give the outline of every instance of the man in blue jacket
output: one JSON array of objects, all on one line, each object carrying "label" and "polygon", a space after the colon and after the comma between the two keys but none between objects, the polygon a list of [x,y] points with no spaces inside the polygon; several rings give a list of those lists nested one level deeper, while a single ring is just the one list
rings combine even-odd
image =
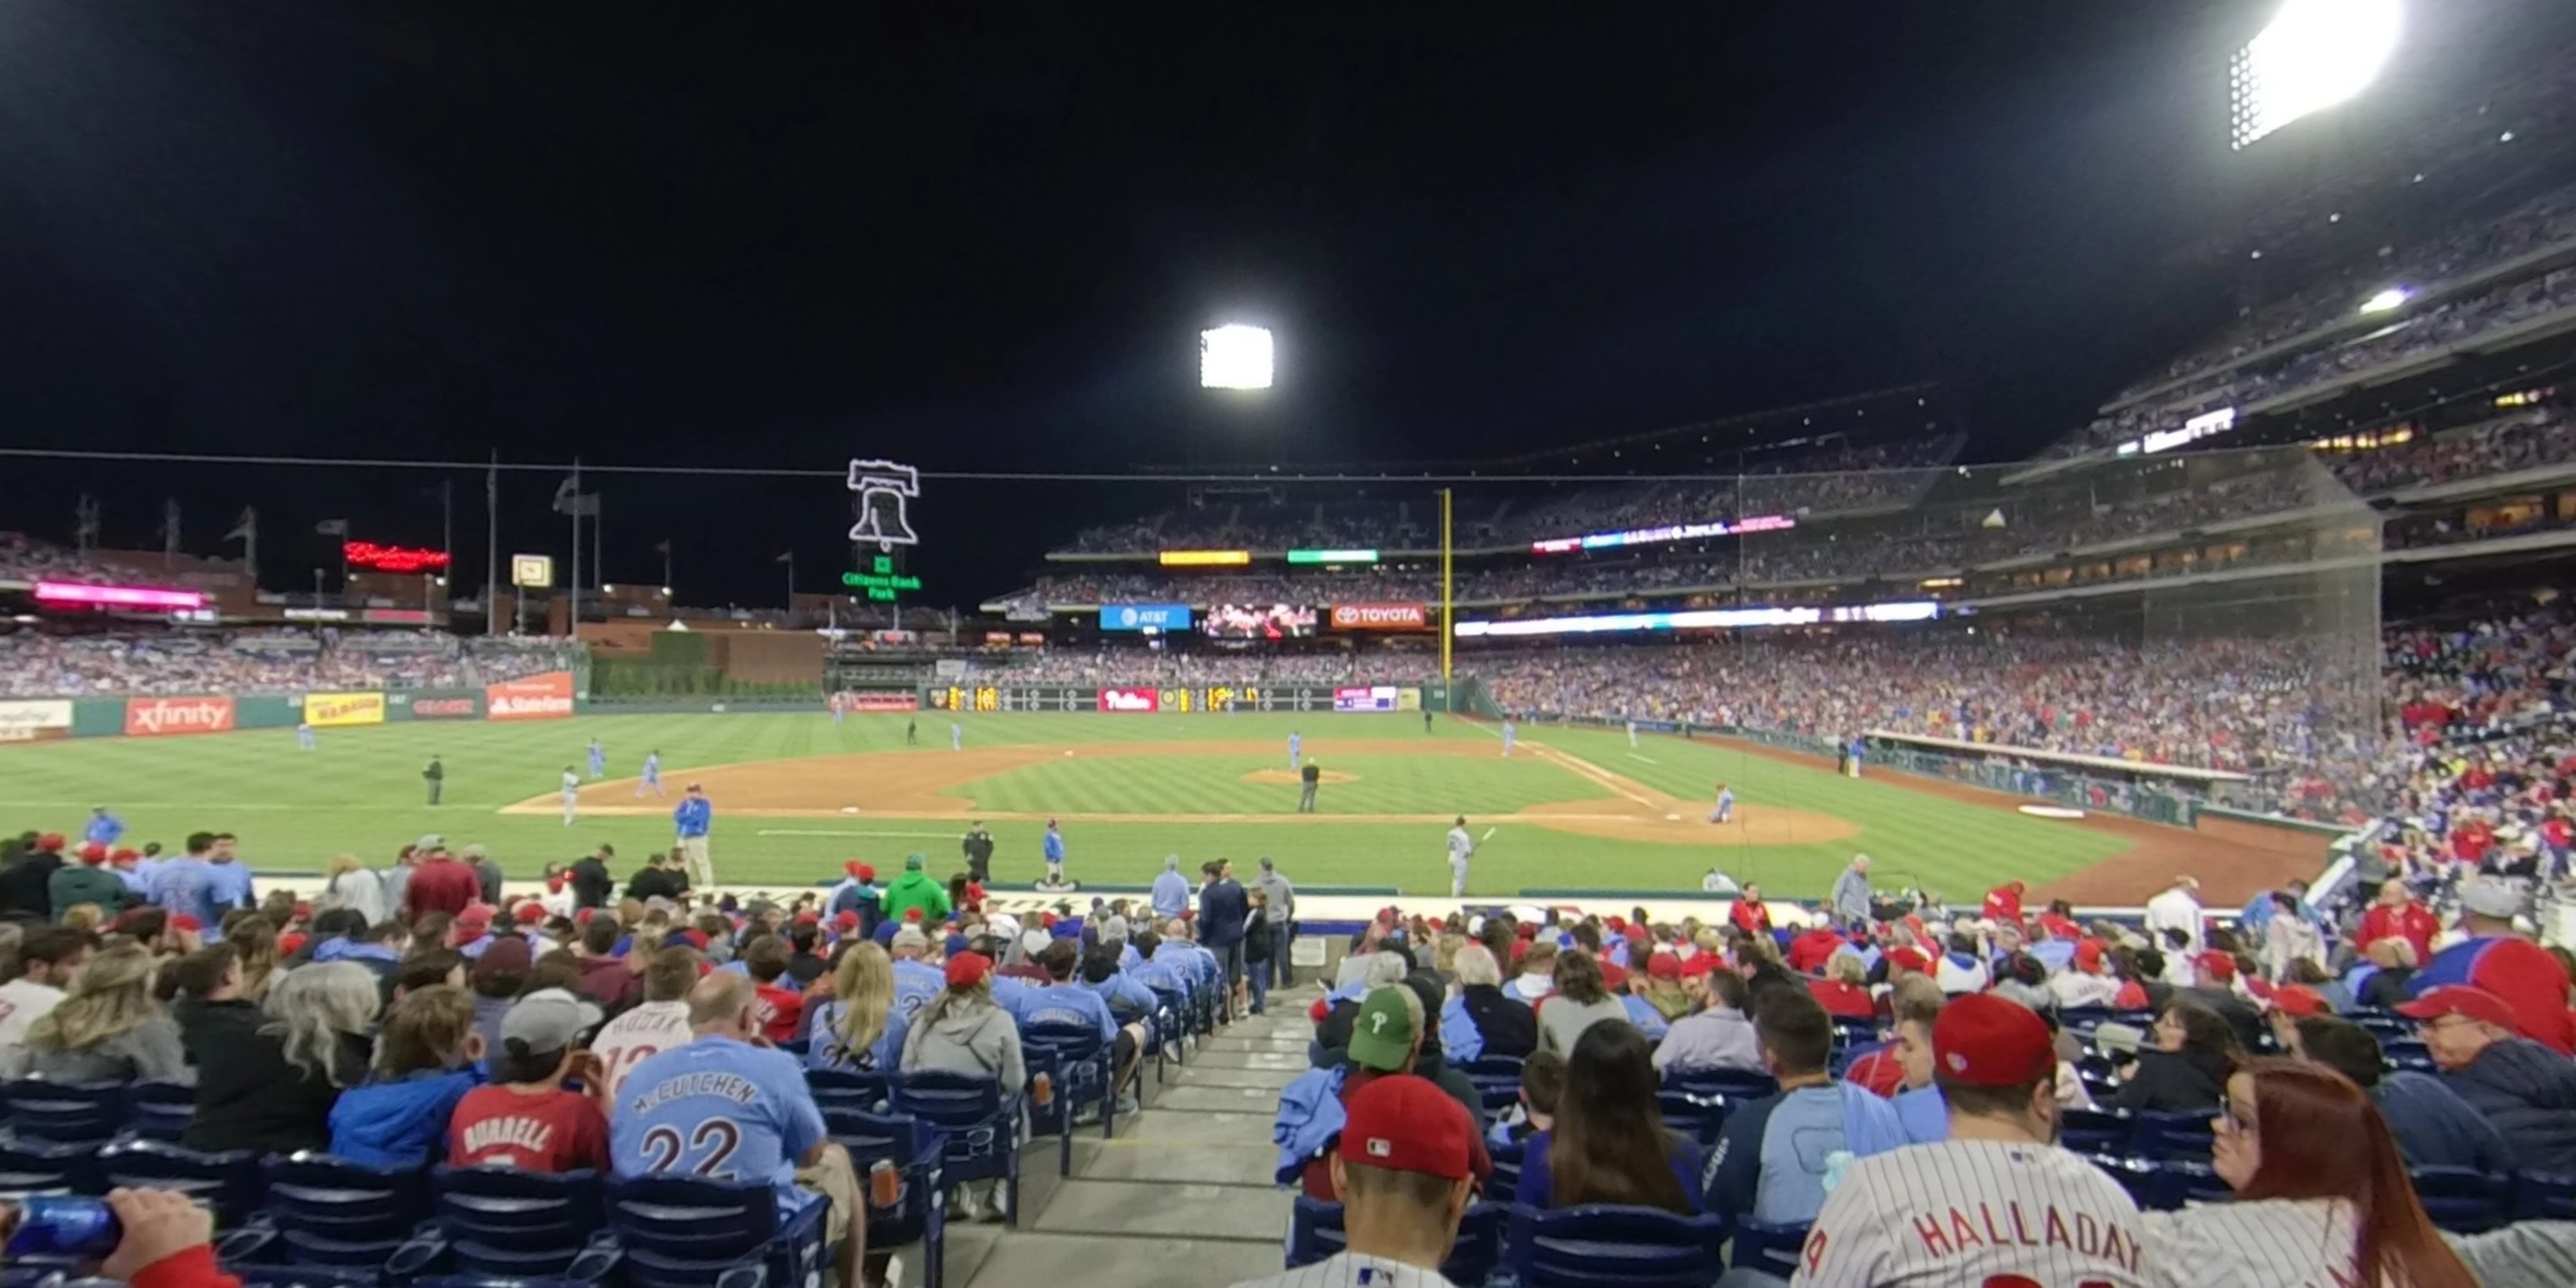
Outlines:
[{"label": "man in blue jacket", "polygon": [[2369,1030],[2329,1014],[2298,1019],[2295,1026],[2296,1050],[2306,1060],[2341,1072],[2373,1098],[2410,1167],[2447,1166],[2469,1168],[2488,1175],[2508,1175],[2514,1171],[2514,1152],[2495,1127],[2438,1076],[2409,1070],[2387,1070],[2381,1045]]},{"label": "man in blue jacket", "polygon": [[2515,1153],[2519,1171],[2576,1172],[2576,1063],[2535,1041],[2517,1036],[2515,1010],[2509,1003],[2484,989],[2454,985],[2435,988],[2397,1009],[2419,1023],[2419,1031],[2446,1084],[2493,1125]]},{"label": "man in blue jacket", "polygon": [[715,884],[708,839],[712,818],[712,805],[700,784],[692,782],[687,786],[684,798],[674,810],[675,831],[678,849],[684,857],[693,886],[711,893]]},{"label": "man in blue jacket", "polygon": [[1220,858],[1203,866],[1209,880],[1201,891],[1197,927],[1203,948],[1214,955],[1219,965],[1222,984],[1221,1001],[1233,1013],[1241,1013],[1247,1003],[1240,995],[1244,986],[1245,926],[1250,914],[1247,892],[1233,877],[1230,860]]},{"label": "man in blue jacket", "polygon": [[1828,1071],[1835,1030],[1821,1004],[1803,991],[1778,990],[1762,999],[1754,1021],[1764,1064],[1780,1084],[1777,1093],[1741,1104],[1729,1115],[1703,1177],[1705,1211],[1734,1220],[1746,1217],[1772,1224],[1812,1223],[1838,1173],[1841,1160],[1889,1151],[1909,1143],[1892,1104],[1863,1088],[1835,1081]]}]

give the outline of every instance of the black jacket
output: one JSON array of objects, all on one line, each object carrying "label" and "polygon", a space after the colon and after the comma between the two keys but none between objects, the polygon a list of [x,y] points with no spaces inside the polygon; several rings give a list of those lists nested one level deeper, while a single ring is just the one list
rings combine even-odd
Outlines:
[{"label": "black jacket", "polygon": [[685,888],[684,878],[670,870],[647,867],[632,875],[627,882],[627,895],[642,902],[657,897],[678,900]]},{"label": "black jacket", "polygon": [[613,877],[603,861],[594,854],[573,862],[568,869],[569,882],[574,893],[576,907],[605,907],[610,900],[614,885]]},{"label": "black jacket", "polygon": [[[204,1151],[251,1149],[264,1153],[327,1149],[330,1140],[329,1115],[343,1089],[287,1062],[279,1038],[259,1032],[263,1019],[257,1003],[230,1000],[188,1007],[182,1017],[182,1040],[199,1071],[194,1115],[181,1143],[187,1148]],[[335,1057],[340,1081],[352,1087],[364,1080],[371,1053],[370,1041],[361,1035],[342,1035]]]},{"label": "black jacket", "polygon": [[2141,1051],[2136,1075],[2120,1087],[2110,1107],[2129,1112],[2213,1112],[2220,1104],[2229,1070],[2222,1058],[2196,1051],[2167,1052],[2160,1050]]},{"label": "black jacket", "polygon": [[49,886],[52,875],[63,866],[61,855],[50,852],[34,852],[21,857],[0,870],[0,914],[20,914],[44,921],[52,920],[52,908]]},{"label": "black jacket", "polygon": [[1528,1057],[1536,1048],[1537,1030],[1534,1009],[1505,995],[1499,986],[1479,986],[1463,987],[1461,994],[1462,1005],[1482,1039],[1482,1054],[1489,1056]]},{"label": "black jacket", "polygon": [[2470,1064],[2442,1075],[2446,1084],[2498,1129],[2523,1170],[2576,1173],[2576,1063],[2539,1043],[2517,1038],[2491,1044]]},{"label": "black jacket", "polygon": [[1252,919],[1246,928],[1244,936],[1244,958],[1247,963],[1268,962],[1273,955],[1273,929],[1265,917]]}]

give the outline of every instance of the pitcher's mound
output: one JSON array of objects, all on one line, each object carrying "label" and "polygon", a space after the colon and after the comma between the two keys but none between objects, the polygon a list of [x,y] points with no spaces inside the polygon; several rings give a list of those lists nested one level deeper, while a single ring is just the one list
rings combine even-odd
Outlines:
[{"label": "pitcher's mound", "polygon": [[[1242,781],[1253,784],[1298,786],[1302,784],[1302,772],[1282,769],[1267,769],[1253,771],[1243,775]],[[1319,781],[1326,784],[1357,782],[1358,775],[1330,770],[1320,770]]]}]

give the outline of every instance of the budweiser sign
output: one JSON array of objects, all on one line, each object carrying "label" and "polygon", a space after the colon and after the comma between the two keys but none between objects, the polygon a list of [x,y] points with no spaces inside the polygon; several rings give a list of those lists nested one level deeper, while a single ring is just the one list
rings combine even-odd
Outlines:
[{"label": "budweiser sign", "polygon": [[574,714],[573,682],[570,672],[550,672],[525,679],[506,681],[486,686],[486,718],[495,721],[565,718]]},{"label": "budweiser sign", "polygon": [[1136,713],[1152,713],[1160,710],[1158,692],[1151,689],[1101,689],[1098,694],[1098,709],[1103,712]]},{"label": "budweiser sign", "polygon": [[1427,607],[1420,603],[1347,603],[1333,605],[1330,611],[1331,629],[1370,631],[1400,631],[1429,629]]},{"label": "budweiser sign", "polygon": [[181,697],[177,698],[134,698],[127,701],[125,711],[125,735],[138,737],[221,732],[236,728],[235,701],[229,697]]}]

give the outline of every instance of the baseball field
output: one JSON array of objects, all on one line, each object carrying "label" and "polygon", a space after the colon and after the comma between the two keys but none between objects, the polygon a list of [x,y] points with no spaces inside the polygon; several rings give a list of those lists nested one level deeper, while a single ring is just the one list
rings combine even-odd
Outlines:
[{"label": "baseball field", "polygon": [[[2014,876],[2083,901],[2138,902],[2182,869],[2196,872],[2218,892],[2277,879],[2282,856],[2128,819],[2047,820],[2020,815],[2006,798],[1887,772],[1852,781],[1826,765],[1729,741],[1648,737],[1635,749],[1618,730],[1526,728],[1508,759],[1494,727],[1443,717],[1427,732],[1416,714],[966,714],[962,750],[951,748],[949,713],[923,711],[911,746],[903,714],[608,715],[531,722],[407,723],[322,731],[315,751],[300,751],[289,729],[150,739],[79,739],[0,748],[0,816],[8,826],[77,833],[91,806],[108,805],[129,824],[128,845],[155,839],[174,850],[190,830],[232,831],[258,870],[316,872],[333,853],[352,852],[378,866],[424,832],[485,845],[516,876],[609,842],[628,868],[671,841],[670,811],[687,782],[702,782],[717,807],[711,847],[724,882],[789,886],[825,878],[854,856],[889,870],[917,850],[939,875],[958,868],[959,835],[983,818],[997,838],[996,881],[1017,887],[1036,880],[1045,821],[1061,820],[1072,876],[1088,885],[1142,885],[1175,853],[1186,859],[1274,857],[1297,882],[1447,894],[1444,832],[1461,813],[1479,842],[1469,894],[1500,897],[1528,889],[1694,889],[1713,866],[1780,896],[1820,896],[1855,851],[1872,854],[1881,884],[1920,885],[1963,899]],[[1287,749],[1292,731],[1324,773],[1316,813],[1300,815]],[[584,774],[577,821],[564,825],[558,787],[567,765]],[[427,806],[421,771],[434,754],[447,770],[442,804]],[[636,776],[646,752],[660,752],[664,795],[643,790]],[[1732,822],[1708,822],[1720,781],[1737,796]],[[607,751],[607,777],[588,779],[584,748],[595,737]]]}]

